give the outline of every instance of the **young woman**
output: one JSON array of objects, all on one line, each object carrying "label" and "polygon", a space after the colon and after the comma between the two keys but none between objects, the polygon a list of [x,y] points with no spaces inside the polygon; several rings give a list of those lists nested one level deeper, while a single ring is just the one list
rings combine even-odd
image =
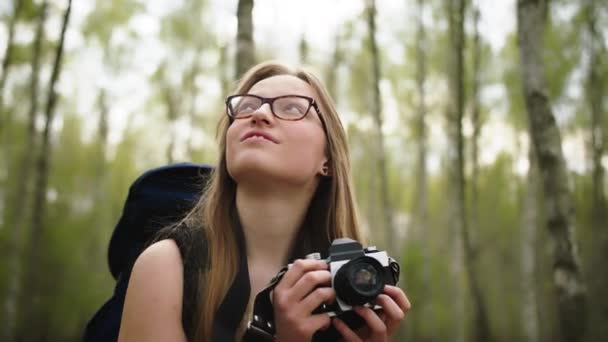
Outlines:
[{"label": "young woman", "polygon": [[275,341],[310,341],[316,331],[334,327],[346,341],[388,341],[411,306],[407,298],[399,287],[387,286],[376,302],[384,310],[379,314],[364,306],[354,309],[367,322],[364,328],[353,331],[340,320],[311,312],[320,305],[335,300],[335,291],[329,286],[331,277],[325,262],[300,258],[312,252],[325,252],[334,239],[344,237],[362,241],[353,192],[346,136],[332,100],[318,78],[305,70],[293,70],[278,63],[262,63],[249,70],[240,81],[235,93],[226,99],[226,113],[219,122],[218,130],[220,154],[217,166],[199,202],[183,221],[168,229],[140,255],[134,266],[127,292],[118,341],[240,341],[252,312],[254,296],[261,291],[285,264],[294,262],[272,293],[276,330]]}]

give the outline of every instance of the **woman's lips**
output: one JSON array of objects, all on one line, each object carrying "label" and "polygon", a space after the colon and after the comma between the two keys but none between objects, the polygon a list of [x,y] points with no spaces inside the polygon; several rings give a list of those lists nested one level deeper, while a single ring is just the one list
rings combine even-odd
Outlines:
[{"label": "woman's lips", "polygon": [[265,132],[253,130],[245,133],[242,137],[240,141],[242,142],[250,138],[255,137],[260,137],[264,139],[274,143],[278,143],[276,139],[269,134]]}]

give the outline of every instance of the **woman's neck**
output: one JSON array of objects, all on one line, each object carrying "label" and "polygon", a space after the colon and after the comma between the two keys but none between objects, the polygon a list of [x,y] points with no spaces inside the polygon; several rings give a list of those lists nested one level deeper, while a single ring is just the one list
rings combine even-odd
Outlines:
[{"label": "woman's neck", "polygon": [[251,187],[237,186],[236,204],[246,243],[248,261],[257,263],[261,263],[278,270],[287,260],[294,239],[305,217],[311,199],[314,194],[314,189],[308,189],[304,187],[297,189],[276,191]]}]

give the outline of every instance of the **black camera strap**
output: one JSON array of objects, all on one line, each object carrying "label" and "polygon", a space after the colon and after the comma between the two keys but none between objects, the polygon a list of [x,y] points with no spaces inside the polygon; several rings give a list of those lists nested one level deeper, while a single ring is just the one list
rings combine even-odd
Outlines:
[{"label": "black camera strap", "polygon": [[274,324],[274,312],[271,300],[271,296],[272,292],[289,268],[285,265],[265,288],[257,294],[254,302],[253,315],[253,320],[248,322],[247,329],[242,340],[249,342],[267,342],[274,341],[275,332],[276,332]]}]

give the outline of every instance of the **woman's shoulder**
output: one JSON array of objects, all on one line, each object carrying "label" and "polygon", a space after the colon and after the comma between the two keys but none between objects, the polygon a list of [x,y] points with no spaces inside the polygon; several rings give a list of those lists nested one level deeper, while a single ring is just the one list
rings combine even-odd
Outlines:
[{"label": "woman's shoulder", "polygon": [[[179,301],[181,304],[181,291],[183,279],[183,265],[182,256],[178,245],[174,239],[163,239],[152,244],[145,249],[140,255],[135,262],[129,283],[129,287],[136,286],[142,287],[136,290],[142,295],[146,295],[147,292],[157,291],[160,293],[174,293],[179,292],[180,296]],[[148,286],[153,283],[156,286]],[[172,292],[164,292],[168,290]]]},{"label": "woman's shoulder", "polygon": [[195,270],[204,267],[207,254],[207,243],[203,229],[184,224],[180,224],[174,226],[168,227],[160,231],[155,240],[158,242],[166,240],[171,240],[181,255],[183,264],[190,272],[190,268],[195,269]]},{"label": "woman's shoulder", "polygon": [[165,239],[154,243],[144,250],[135,262],[127,290],[120,334],[123,340],[141,339],[148,340],[186,340],[181,326],[183,271],[182,258],[177,243],[171,239]]},{"label": "woman's shoulder", "polygon": [[136,267],[143,268],[145,269],[151,266],[161,266],[166,265],[171,266],[175,266],[182,263],[182,258],[178,242],[174,239],[170,238],[166,238],[153,243],[145,249],[137,259],[134,266],[134,272]]}]

